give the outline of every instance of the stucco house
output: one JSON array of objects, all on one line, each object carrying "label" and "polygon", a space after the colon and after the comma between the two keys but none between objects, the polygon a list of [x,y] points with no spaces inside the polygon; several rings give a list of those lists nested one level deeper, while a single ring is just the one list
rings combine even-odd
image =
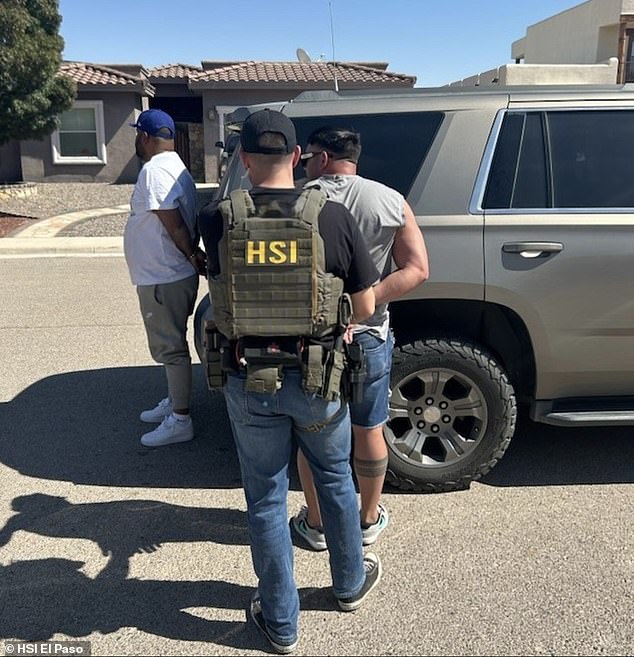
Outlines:
[{"label": "stucco house", "polygon": [[224,140],[224,116],[237,107],[254,103],[291,99],[306,90],[414,87],[416,77],[387,71],[388,63],[310,62],[203,61],[200,66],[173,64],[148,69],[139,64],[100,64],[84,62],[63,62],[59,72],[76,80],[78,93],[73,107],[61,116],[59,129],[40,141],[13,141],[0,147],[0,181],[91,181],[130,183],[136,180],[140,164],[134,153],[134,130],[129,127],[144,108],[161,108],[172,115],[177,126],[176,147],[198,182],[217,182],[221,151],[216,143]]}]

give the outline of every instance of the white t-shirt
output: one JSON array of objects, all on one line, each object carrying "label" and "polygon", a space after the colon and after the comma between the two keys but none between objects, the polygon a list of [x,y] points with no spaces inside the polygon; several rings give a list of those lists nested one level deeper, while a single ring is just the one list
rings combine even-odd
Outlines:
[{"label": "white t-shirt", "polygon": [[126,224],[124,234],[124,253],[133,285],[153,285],[179,281],[196,273],[193,266],[176,246],[154,210],[179,209],[192,237],[195,233],[196,209],[196,190],[194,181],[177,153],[169,150],[153,156],[141,169],[130,201],[131,213]]}]

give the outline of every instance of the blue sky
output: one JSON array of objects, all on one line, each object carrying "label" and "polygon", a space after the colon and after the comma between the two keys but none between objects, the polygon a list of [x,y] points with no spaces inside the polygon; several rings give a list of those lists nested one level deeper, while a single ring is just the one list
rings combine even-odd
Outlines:
[{"label": "blue sky", "polygon": [[301,47],[315,60],[333,58],[333,33],[335,59],[346,61],[389,61],[389,70],[417,76],[417,86],[437,86],[511,62],[511,43],[525,35],[528,26],[579,4],[580,0],[239,0],[111,0],[104,3],[91,0],[60,0],[60,12],[63,18],[61,33],[65,40],[64,59],[108,63],[141,63],[148,67],[170,63],[200,65],[201,60],[260,60],[295,61],[297,48]]}]

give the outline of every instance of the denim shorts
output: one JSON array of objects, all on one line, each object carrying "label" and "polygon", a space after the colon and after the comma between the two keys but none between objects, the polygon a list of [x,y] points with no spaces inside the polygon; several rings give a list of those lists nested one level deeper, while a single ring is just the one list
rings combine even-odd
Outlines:
[{"label": "denim shorts", "polygon": [[387,340],[383,340],[375,334],[368,331],[354,334],[354,341],[362,345],[364,350],[367,373],[365,382],[363,386],[363,398],[361,402],[349,403],[352,424],[368,429],[377,427],[386,423],[389,417],[390,377],[394,339],[390,330]]}]

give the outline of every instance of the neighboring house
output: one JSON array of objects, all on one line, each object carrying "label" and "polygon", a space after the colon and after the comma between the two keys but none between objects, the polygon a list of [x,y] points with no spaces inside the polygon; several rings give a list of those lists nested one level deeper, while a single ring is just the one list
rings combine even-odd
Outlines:
[{"label": "neighboring house", "polygon": [[72,108],[61,116],[59,129],[43,140],[20,141],[19,148],[21,175],[23,181],[98,181],[122,183],[129,183],[135,180],[139,169],[133,146],[134,134],[129,125],[147,103],[147,97],[153,94],[153,88],[144,75],[142,67],[128,67],[124,70],[96,64],[73,62],[64,62],[59,72],[70,77],[77,83],[77,97]]},{"label": "neighboring house", "polygon": [[130,183],[136,180],[140,165],[134,151],[134,131],[129,126],[144,108],[161,108],[172,115],[177,127],[176,148],[198,182],[217,182],[222,150],[216,143],[225,140],[224,119],[226,114],[239,106],[279,100],[290,100],[305,91],[331,89],[376,89],[414,86],[416,77],[387,71],[387,63],[307,62],[225,62],[203,61],[201,67],[173,64],[147,69],[140,65],[99,64],[79,62],[63,62],[59,72],[76,80],[78,92],[74,106],[60,117],[60,127],[50,136],[38,141],[11,142],[0,148],[0,181],[95,181]]},{"label": "neighboring house", "polygon": [[607,84],[634,82],[634,0],[589,0],[528,27],[525,36],[512,44],[511,53],[514,64],[509,64],[470,77],[453,84],[466,86],[500,84]]}]

